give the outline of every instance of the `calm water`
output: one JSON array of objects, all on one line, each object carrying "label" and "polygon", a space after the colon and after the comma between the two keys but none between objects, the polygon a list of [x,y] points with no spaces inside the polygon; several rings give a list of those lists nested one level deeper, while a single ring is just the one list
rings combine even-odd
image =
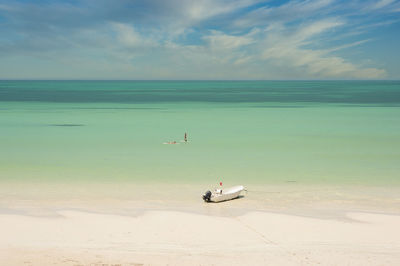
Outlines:
[{"label": "calm water", "polygon": [[[189,183],[194,182],[212,182],[222,180],[227,183],[283,183],[287,182],[314,183],[400,184],[400,81],[248,81],[238,82],[216,81],[0,81],[0,180],[103,180],[111,182],[121,180]],[[181,141],[186,131],[189,138],[189,144],[165,145],[167,141]]]}]

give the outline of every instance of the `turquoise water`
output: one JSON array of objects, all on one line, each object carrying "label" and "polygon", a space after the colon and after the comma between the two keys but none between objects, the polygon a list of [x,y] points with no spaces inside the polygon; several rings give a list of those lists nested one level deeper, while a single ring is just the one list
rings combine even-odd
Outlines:
[{"label": "turquoise water", "polygon": [[[287,182],[318,183],[400,184],[400,81],[142,81],[0,81],[0,180],[98,180],[110,182],[125,180],[140,182],[152,181],[170,183],[212,182],[222,180],[227,183],[283,183]],[[188,132],[189,144],[179,143]],[[177,145],[164,145],[168,141],[179,141]]]}]

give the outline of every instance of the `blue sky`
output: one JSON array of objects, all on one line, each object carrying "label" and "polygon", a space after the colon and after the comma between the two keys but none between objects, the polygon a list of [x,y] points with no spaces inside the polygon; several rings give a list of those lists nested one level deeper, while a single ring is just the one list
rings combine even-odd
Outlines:
[{"label": "blue sky", "polygon": [[346,1],[330,0],[298,1],[218,0],[70,0],[66,1],[24,0],[8,1],[0,0],[0,79],[400,79],[400,0],[350,0]]}]

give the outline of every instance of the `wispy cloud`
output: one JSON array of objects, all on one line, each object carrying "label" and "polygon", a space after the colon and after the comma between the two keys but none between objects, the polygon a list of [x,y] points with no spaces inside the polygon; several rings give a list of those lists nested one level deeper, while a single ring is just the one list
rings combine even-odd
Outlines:
[{"label": "wispy cloud", "polygon": [[299,1],[295,0],[276,7],[264,6],[266,7],[261,7],[250,12],[242,17],[235,20],[235,25],[239,27],[250,27],[267,25],[271,23],[283,23],[303,18],[308,18],[317,14],[326,13],[323,9],[327,8],[332,4],[333,0],[317,0]]},{"label": "wispy cloud", "polygon": [[137,31],[136,31],[134,27],[130,25],[119,23],[112,23],[112,28],[115,30],[116,34],[116,38],[117,40],[122,46],[130,48],[145,48],[157,46],[158,44],[157,40],[156,40],[150,36],[148,36],[141,34]]},{"label": "wispy cloud", "polygon": [[381,0],[373,2],[370,6],[366,7],[369,9],[380,9],[384,7],[386,7],[390,5],[396,1],[394,0]]},{"label": "wispy cloud", "polygon": [[58,73],[64,78],[83,77],[86,73],[88,78],[102,77],[109,78],[192,78],[200,79],[217,78],[252,78],[263,79],[286,78],[358,78],[386,78],[391,72],[400,77],[399,70],[386,71],[384,62],[375,62],[366,51],[363,58],[358,58],[347,52],[357,47],[357,51],[362,51],[378,41],[380,37],[371,36],[370,32],[385,27],[393,27],[399,22],[395,12],[400,9],[398,1],[384,0],[363,2],[357,1],[325,0],[285,1],[281,3],[258,0],[158,0],[136,1],[116,0],[112,1],[98,0],[37,2],[28,0],[11,2],[0,0],[0,58],[1,79],[12,75],[3,64],[28,65],[40,60],[44,75],[49,72],[53,77]]},{"label": "wispy cloud", "polygon": [[230,50],[239,48],[250,44],[255,42],[255,40],[250,36],[253,34],[242,35],[238,36],[230,35],[218,31],[212,30],[210,35],[207,35],[202,38],[208,43],[208,44],[212,49],[223,50]]},{"label": "wispy cloud", "polygon": [[353,64],[341,57],[332,55],[332,52],[342,49],[358,45],[366,42],[364,41],[355,43],[326,49],[315,49],[305,48],[304,46],[312,42],[319,35],[332,30],[338,27],[343,26],[343,22],[328,20],[317,21],[299,28],[293,33],[289,35],[284,35],[280,32],[273,33],[265,39],[266,47],[262,54],[264,60],[272,60],[275,64],[285,65],[289,68],[301,68],[306,77],[315,78],[382,78],[386,76],[386,70],[374,68],[367,68]]},{"label": "wispy cloud", "polygon": [[344,49],[350,48],[352,47],[359,46],[370,41],[372,41],[372,39],[364,39],[366,40],[362,40],[351,43],[346,44],[334,47],[326,50],[326,53],[330,53]]}]

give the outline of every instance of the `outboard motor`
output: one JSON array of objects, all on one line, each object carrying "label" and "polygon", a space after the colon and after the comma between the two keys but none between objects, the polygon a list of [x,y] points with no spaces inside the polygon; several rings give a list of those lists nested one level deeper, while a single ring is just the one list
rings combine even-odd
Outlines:
[{"label": "outboard motor", "polygon": [[204,201],[209,202],[210,202],[211,196],[212,195],[211,191],[208,191],[204,193],[202,197]]}]

